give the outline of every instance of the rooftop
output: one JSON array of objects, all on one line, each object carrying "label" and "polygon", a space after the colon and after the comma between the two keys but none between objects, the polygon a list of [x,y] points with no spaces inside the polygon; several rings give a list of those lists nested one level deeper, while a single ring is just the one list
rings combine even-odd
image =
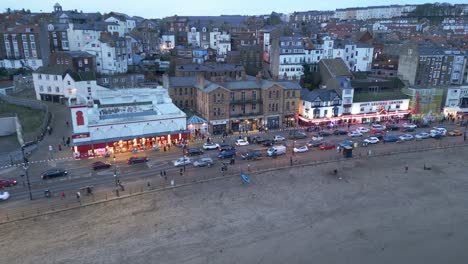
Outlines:
[{"label": "rooftop", "polygon": [[380,101],[390,100],[403,99],[409,99],[409,97],[398,90],[393,91],[376,93],[355,93],[354,96],[353,102],[361,102]]},{"label": "rooftop", "polygon": [[226,71],[243,71],[245,70],[243,66],[239,64],[221,64],[205,65],[191,64],[188,64],[184,65],[180,65],[176,67],[176,71],[192,71],[205,72]]}]

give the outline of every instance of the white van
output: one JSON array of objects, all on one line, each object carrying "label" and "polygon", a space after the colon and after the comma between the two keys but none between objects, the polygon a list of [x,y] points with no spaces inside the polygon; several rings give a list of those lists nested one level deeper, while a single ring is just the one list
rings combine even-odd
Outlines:
[{"label": "white van", "polygon": [[268,149],[267,152],[268,156],[277,156],[281,155],[286,154],[286,146],[280,145],[275,145]]}]

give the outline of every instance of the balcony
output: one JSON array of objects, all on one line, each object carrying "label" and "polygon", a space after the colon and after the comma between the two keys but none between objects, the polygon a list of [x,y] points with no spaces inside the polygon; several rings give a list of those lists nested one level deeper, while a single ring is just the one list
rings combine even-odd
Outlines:
[{"label": "balcony", "polygon": [[231,106],[232,104],[234,105],[251,104],[263,104],[263,101],[258,99],[254,100],[250,99],[247,99],[243,100],[231,100],[230,102]]},{"label": "balcony", "polygon": [[260,112],[241,113],[238,113],[230,114],[230,118],[242,118],[240,117],[249,118],[255,118],[259,116],[263,115],[262,112],[258,111]]}]

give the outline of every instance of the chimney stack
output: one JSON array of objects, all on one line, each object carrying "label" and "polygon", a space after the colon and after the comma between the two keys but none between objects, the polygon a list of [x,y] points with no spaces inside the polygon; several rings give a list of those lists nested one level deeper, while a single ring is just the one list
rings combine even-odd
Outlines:
[{"label": "chimney stack", "polygon": [[294,74],[292,78],[293,81],[297,81],[297,78],[295,74]]},{"label": "chimney stack", "polygon": [[199,74],[198,77],[198,81],[201,87],[201,88],[205,88],[205,78],[203,74]]},{"label": "chimney stack", "polygon": [[260,83],[262,78],[261,72],[258,72],[256,76],[256,79],[257,83]]},{"label": "chimney stack", "polygon": [[241,78],[244,82],[247,78],[246,77],[246,75],[244,71],[242,71],[241,76]]},{"label": "chimney stack", "polygon": [[278,81],[278,75],[273,75],[273,81]]}]

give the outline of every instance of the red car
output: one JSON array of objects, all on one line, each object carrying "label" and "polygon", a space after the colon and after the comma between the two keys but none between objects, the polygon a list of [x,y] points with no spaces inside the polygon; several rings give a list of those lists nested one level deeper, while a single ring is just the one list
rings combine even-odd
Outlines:
[{"label": "red car", "polygon": [[143,163],[148,161],[148,158],[146,157],[130,157],[127,161],[128,164]]},{"label": "red car", "polygon": [[17,184],[17,183],[16,179],[10,178],[8,179],[0,178],[0,188],[13,186]]},{"label": "red car", "polygon": [[370,132],[370,134],[374,135],[375,134],[382,134],[383,132],[381,130],[377,129],[371,129]]},{"label": "red car", "polygon": [[92,168],[95,170],[102,169],[106,169],[111,167],[111,164],[110,163],[100,162],[102,161],[97,161],[92,164]]},{"label": "red car", "polygon": [[333,143],[328,142],[324,142],[318,147],[322,150],[328,150],[336,148],[336,145]]}]

